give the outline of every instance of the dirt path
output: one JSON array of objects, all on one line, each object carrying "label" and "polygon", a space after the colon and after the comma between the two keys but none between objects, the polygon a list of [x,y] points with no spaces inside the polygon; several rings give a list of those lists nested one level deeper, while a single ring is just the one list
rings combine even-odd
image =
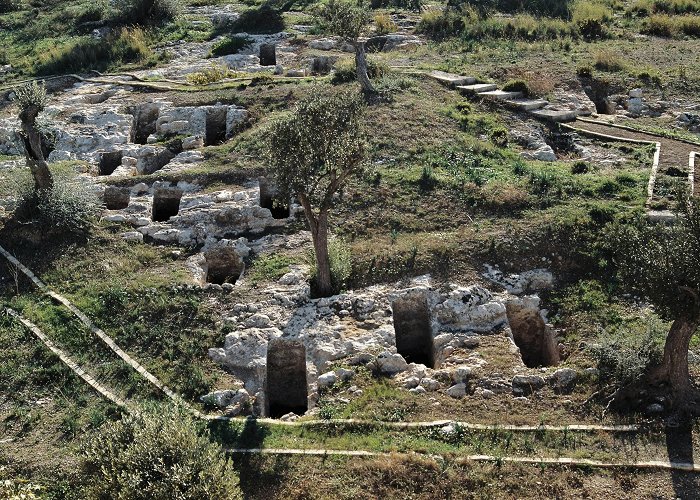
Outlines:
[{"label": "dirt path", "polygon": [[[598,134],[613,136],[634,141],[642,141],[661,144],[659,163],[657,174],[675,177],[688,177],[690,156],[693,151],[700,151],[700,145],[694,145],[677,140],[609,125],[604,123],[578,119],[570,125],[575,128]],[[694,193],[700,193],[700,184],[698,176],[694,176]]]}]

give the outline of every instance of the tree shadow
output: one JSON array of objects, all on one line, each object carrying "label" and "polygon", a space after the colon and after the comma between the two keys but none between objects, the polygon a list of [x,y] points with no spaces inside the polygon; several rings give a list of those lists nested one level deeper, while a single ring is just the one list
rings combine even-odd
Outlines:
[{"label": "tree shadow", "polygon": [[[690,419],[683,419],[676,425],[667,425],[665,428],[667,452],[670,463],[694,463],[693,436],[693,421]],[[696,473],[677,470],[671,470],[671,478],[676,498],[689,498],[700,490],[700,477]]]}]

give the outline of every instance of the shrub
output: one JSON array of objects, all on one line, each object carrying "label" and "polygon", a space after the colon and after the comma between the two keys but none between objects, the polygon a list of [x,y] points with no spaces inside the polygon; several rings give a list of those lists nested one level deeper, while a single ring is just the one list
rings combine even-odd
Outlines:
[{"label": "shrub", "polygon": [[620,71],[624,68],[624,64],[622,58],[619,53],[608,49],[599,49],[594,55],[594,64],[595,68],[603,71],[614,72]]},{"label": "shrub", "polygon": [[375,27],[377,35],[385,35],[394,32],[398,30],[398,26],[394,23],[389,15],[385,14],[377,14],[374,18]]},{"label": "shrub", "polygon": [[48,50],[40,54],[36,70],[38,74],[49,74],[75,72],[95,69],[104,70],[119,64],[141,62],[152,56],[146,33],[141,29],[119,28],[104,39],[96,40],[92,38],[85,37]]},{"label": "shrub", "polygon": [[[357,77],[356,66],[354,60],[348,59],[342,59],[335,65],[333,75],[330,82],[336,85],[356,81]],[[381,78],[389,73],[389,68],[384,64],[378,62],[372,59],[368,59],[367,62],[368,76],[372,79]]]},{"label": "shrub", "polygon": [[241,14],[232,26],[233,32],[244,32],[252,34],[257,34],[276,33],[284,30],[284,20],[280,11],[267,5],[264,5],[258,8],[250,9]]},{"label": "shrub", "polygon": [[586,78],[591,78],[593,73],[593,68],[589,65],[582,65],[577,67],[576,72],[579,77]]},{"label": "shrub", "polygon": [[235,76],[235,75],[227,66],[219,64],[212,64],[210,67],[204,70],[187,75],[187,81],[192,84],[202,86],[217,82],[227,78]]},{"label": "shrub", "polygon": [[434,39],[438,40],[457,35],[463,32],[465,28],[465,24],[463,19],[459,14],[449,11],[442,12],[437,10],[430,10],[423,14],[416,28],[416,31]]},{"label": "shrub", "polygon": [[16,203],[17,215],[21,218],[32,220],[48,230],[62,230],[74,233],[82,233],[89,230],[99,213],[101,204],[96,194],[75,173],[60,168],[53,171],[54,181],[54,187],[49,191],[42,191],[40,196],[35,192],[34,182],[25,170],[10,177]]},{"label": "shrub", "polygon": [[572,165],[571,169],[571,173],[574,174],[585,174],[589,172],[590,168],[588,163],[584,161],[577,161]]},{"label": "shrub", "polygon": [[21,0],[0,0],[0,13],[7,13],[12,12],[18,10],[21,6]]},{"label": "shrub", "polygon": [[235,36],[231,37],[226,37],[214,44],[211,50],[211,56],[218,57],[237,53],[246,47],[252,44],[254,42],[251,38],[243,36]]},{"label": "shrub", "polygon": [[501,88],[505,91],[512,92],[521,92],[525,97],[529,96],[530,92],[529,88],[528,83],[523,80],[510,80]]},{"label": "shrub", "polygon": [[674,17],[666,15],[654,15],[649,18],[648,22],[643,30],[646,33],[657,36],[666,37],[675,37],[685,35],[695,37],[700,37],[700,16],[693,15],[679,16]]},{"label": "shrub", "polygon": [[661,350],[666,333],[659,323],[649,319],[644,332],[635,331],[632,329],[615,332],[604,332],[600,342],[589,347],[589,351],[597,361],[601,381],[619,386],[625,386],[641,379],[648,367],[652,366],[658,363],[661,357]]},{"label": "shrub", "polygon": [[241,496],[236,475],[221,449],[209,440],[207,432],[197,433],[197,423],[182,410],[167,408],[163,410],[151,409],[134,415],[125,416],[119,421],[106,424],[83,443],[81,464],[84,477],[89,477],[89,483],[84,486],[83,498],[96,498],[163,499],[167,498],[190,499],[215,498],[237,498]]},{"label": "shrub", "polygon": [[370,7],[374,9],[381,8],[386,8],[391,7],[417,11],[421,11],[423,7],[423,3],[422,0],[370,0]]},{"label": "shrub", "polygon": [[[329,258],[330,262],[331,280],[334,291],[334,293],[338,293],[345,288],[352,273],[352,263],[350,247],[346,244],[344,240],[337,238],[331,238],[328,245]],[[311,268],[311,280],[312,288],[315,288],[317,274],[316,259],[313,251],[308,254],[308,261]]]},{"label": "shrub", "polygon": [[508,143],[508,130],[502,127],[498,127],[493,129],[489,134],[489,138],[492,143],[497,146],[503,148],[507,147]]},{"label": "shrub", "polygon": [[153,24],[163,24],[173,21],[179,14],[181,10],[181,5],[180,0],[113,0],[112,4],[117,14],[117,21],[124,24],[134,25]]}]

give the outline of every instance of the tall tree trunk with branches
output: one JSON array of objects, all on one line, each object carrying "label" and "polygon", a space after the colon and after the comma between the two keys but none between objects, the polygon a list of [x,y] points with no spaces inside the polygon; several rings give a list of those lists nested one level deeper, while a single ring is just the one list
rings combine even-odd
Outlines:
[{"label": "tall tree trunk with branches", "polygon": [[35,187],[37,191],[44,191],[53,189],[53,178],[43,154],[41,136],[36,123],[40,108],[36,106],[29,106],[21,111],[20,116],[22,131],[19,135],[21,144],[29,167],[35,182]]},{"label": "tall tree trunk with branches", "polygon": [[299,199],[304,209],[307,220],[309,224],[313,242],[317,271],[316,281],[317,291],[317,295],[324,297],[332,295],[334,291],[333,287],[328,246],[328,208],[324,207],[320,208],[318,214],[315,213],[307,196],[299,193]]}]

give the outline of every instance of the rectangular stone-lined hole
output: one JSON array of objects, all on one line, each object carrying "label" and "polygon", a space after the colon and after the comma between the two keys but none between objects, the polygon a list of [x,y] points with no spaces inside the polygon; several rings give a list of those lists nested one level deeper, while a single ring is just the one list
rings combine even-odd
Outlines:
[{"label": "rectangular stone-lined hole", "polygon": [[206,128],[205,145],[208,146],[217,145],[226,141],[226,135],[227,107],[222,107],[209,110],[206,115]]},{"label": "rectangular stone-lined hole", "polygon": [[157,128],[156,124],[160,114],[160,110],[159,107],[153,104],[145,104],[132,108],[132,114],[134,118],[132,125],[131,140],[133,143],[146,145],[149,136],[156,133]]},{"label": "rectangular stone-lined hole", "polygon": [[112,175],[117,168],[121,166],[123,155],[123,151],[116,151],[112,152],[105,152],[100,155],[99,168],[99,176],[107,176]]},{"label": "rectangular stone-lined hole", "polygon": [[289,218],[291,214],[289,204],[282,203],[276,196],[276,190],[273,184],[266,177],[261,177],[259,180],[259,186],[260,196],[259,203],[260,207],[270,210],[273,218],[279,220]]},{"label": "rectangular stone-lined hole", "polygon": [[520,305],[511,303],[506,306],[507,319],[516,345],[520,350],[523,363],[528,367],[533,368],[545,366],[556,366],[559,362],[559,352],[556,340],[552,331],[546,324],[539,312],[535,309],[527,308]]},{"label": "rectangular stone-lined hole", "polygon": [[267,354],[267,371],[266,384],[267,416],[274,418],[279,418],[289,413],[294,413],[298,415],[304,415],[308,409],[308,393],[306,367],[306,351],[303,342],[283,339],[272,339],[268,345]]},{"label": "rectangular stone-lined hole", "polygon": [[170,218],[179,214],[180,202],[183,194],[182,190],[175,188],[160,188],[155,190],[153,199],[152,212],[152,220],[155,222],[167,222]]},{"label": "rectangular stone-lined hole", "polygon": [[243,271],[244,267],[243,262],[233,248],[222,248],[214,250],[205,253],[206,264],[207,268],[206,282],[219,285],[226,283],[235,284]]},{"label": "rectangular stone-lined hole", "polygon": [[395,300],[392,305],[393,317],[397,351],[410,363],[423,364],[431,368],[435,368],[435,355],[433,341],[431,315],[426,296],[410,296]]},{"label": "rectangular stone-lined hole", "polygon": [[121,188],[113,186],[107,186],[103,196],[104,206],[109,210],[119,210],[127,208],[130,202],[130,190],[126,188]]}]

